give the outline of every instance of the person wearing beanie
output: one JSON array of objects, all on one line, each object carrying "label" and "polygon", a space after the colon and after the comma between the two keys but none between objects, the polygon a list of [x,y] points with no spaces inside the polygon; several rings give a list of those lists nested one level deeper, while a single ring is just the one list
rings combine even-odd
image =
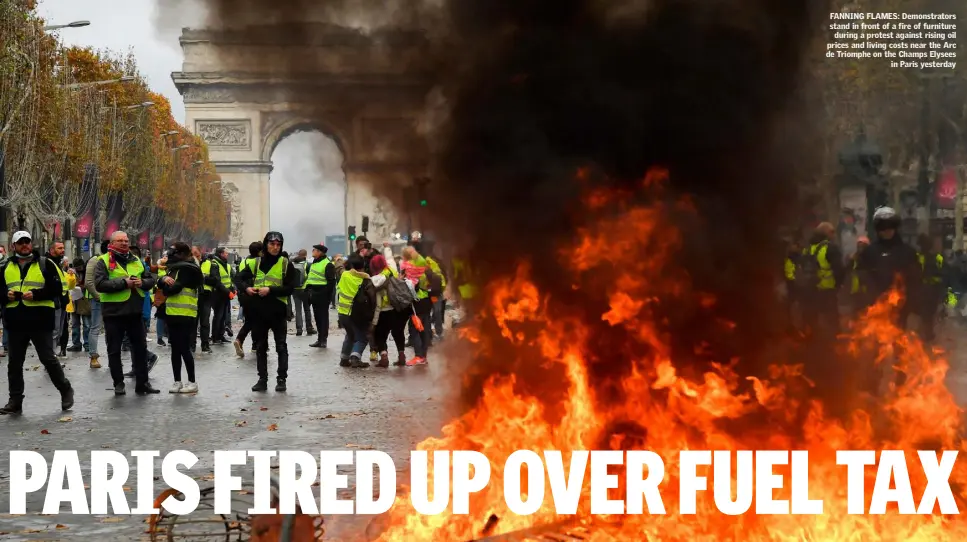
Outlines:
[{"label": "person wearing beanie", "polygon": [[239,271],[234,280],[238,291],[247,297],[246,318],[252,320],[252,333],[257,349],[257,362],[258,380],[251,390],[257,392],[266,391],[268,378],[267,342],[270,329],[274,337],[278,359],[276,392],[285,392],[288,367],[287,328],[287,315],[288,301],[295,288],[298,277],[290,261],[282,256],[284,238],[280,232],[271,231],[266,234],[263,240],[263,250],[260,257],[248,261],[246,266]]}]

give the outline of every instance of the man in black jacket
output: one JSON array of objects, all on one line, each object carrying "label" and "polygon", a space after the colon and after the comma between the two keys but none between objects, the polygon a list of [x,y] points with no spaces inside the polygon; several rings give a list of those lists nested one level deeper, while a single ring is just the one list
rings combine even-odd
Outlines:
[{"label": "man in black jacket", "polygon": [[63,295],[63,288],[56,264],[34,250],[30,234],[24,231],[19,231],[13,234],[14,253],[0,271],[0,295],[5,300],[5,333],[9,334],[8,342],[9,350],[8,379],[10,399],[6,406],[0,409],[0,414],[19,414],[22,410],[24,391],[23,367],[28,345],[32,343],[53,384],[61,394],[61,405],[63,410],[69,410],[73,405],[73,390],[53,349],[53,333],[55,325],[55,304]]},{"label": "man in black jacket", "polygon": [[257,349],[257,367],[259,379],[251,391],[267,391],[267,350],[268,331],[272,331],[278,356],[278,371],[276,391],[285,391],[288,365],[287,334],[287,316],[288,300],[295,288],[298,277],[291,263],[281,255],[284,239],[280,232],[268,232],[263,240],[263,251],[260,257],[249,261],[235,277],[235,286],[247,299],[245,310],[246,319],[252,319],[252,333]]},{"label": "man in black jacket", "polygon": [[144,298],[155,285],[155,279],[139,259],[130,252],[128,236],[125,232],[119,231],[112,235],[108,253],[100,257],[95,267],[95,286],[101,297],[102,311],[107,340],[109,365],[114,384],[115,395],[126,394],[121,358],[121,343],[126,332],[131,342],[132,359],[136,380],[135,392],[140,395],[161,393],[148,382],[146,331],[142,321]]}]

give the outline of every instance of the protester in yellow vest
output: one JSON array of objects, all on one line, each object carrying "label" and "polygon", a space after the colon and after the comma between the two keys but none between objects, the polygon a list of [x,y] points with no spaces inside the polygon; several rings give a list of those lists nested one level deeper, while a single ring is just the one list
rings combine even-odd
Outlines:
[{"label": "protester in yellow vest", "polygon": [[315,320],[316,328],[319,334],[316,341],[309,347],[326,348],[329,334],[329,311],[332,301],[332,296],[337,282],[333,263],[328,258],[328,248],[322,244],[313,245],[312,264],[307,266],[306,280],[305,284]]},{"label": "protester in yellow vest", "polygon": [[[192,257],[190,247],[185,243],[179,242],[172,245],[165,266],[165,276],[159,279],[158,290],[164,297],[164,311],[159,311],[168,331],[171,349],[171,359],[174,382],[168,393],[196,393],[198,389],[195,379],[194,360],[191,350],[192,335],[197,327],[199,290],[203,285],[203,277],[200,269]],[[187,383],[182,383],[181,367],[183,362],[187,375]]]},{"label": "protester in yellow vest", "polygon": [[428,350],[430,343],[430,318],[432,306],[428,290],[429,286],[425,271],[429,266],[424,257],[411,245],[402,250],[401,274],[413,287],[416,293],[414,307],[415,314],[422,326],[418,326],[411,318],[409,325],[409,336],[415,350],[415,357],[407,361],[407,366],[420,365],[425,365],[427,361]]},{"label": "protester in yellow vest", "polygon": [[46,257],[56,264],[57,268],[57,272],[61,281],[62,289],[62,295],[55,302],[55,317],[57,321],[54,331],[53,340],[54,347],[59,357],[66,357],[66,341],[61,339],[66,339],[66,331],[68,319],[66,309],[70,299],[69,299],[66,274],[64,269],[65,265],[64,255],[65,253],[65,246],[63,242],[59,241],[54,241],[51,245]]},{"label": "protester in yellow vest", "polygon": [[[375,291],[371,287],[370,277],[364,270],[366,264],[363,258],[357,254],[353,254],[348,258],[346,271],[342,274],[336,287],[338,319],[346,333],[340,356],[340,365],[345,367],[364,368],[371,366],[368,362],[362,361],[362,354],[367,345],[369,327],[372,322],[372,314],[367,318],[362,318],[362,315],[353,313],[353,305],[357,294],[368,282],[375,298]],[[376,300],[372,299],[374,309]]]},{"label": "protester in yellow vest", "polygon": [[95,270],[95,284],[101,298],[101,306],[108,347],[109,366],[114,384],[114,395],[122,395],[126,393],[121,357],[122,340],[126,334],[131,343],[132,359],[136,381],[135,393],[141,395],[161,393],[148,382],[148,354],[146,340],[146,331],[142,321],[144,298],[155,285],[155,279],[144,267],[142,261],[131,253],[128,237],[125,232],[119,231],[112,235],[108,253],[101,256]]},{"label": "protester in yellow vest", "polygon": [[388,348],[388,339],[391,334],[398,351],[397,358],[394,362],[394,366],[402,366],[406,365],[405,344],[405,329],[412,310],[400,311],[396,310],[390,302],[388,286],[392,279],[398,279],[398,275],[388,263],[384,255],[378,253],[370,261],[370,269],[374,274],[370,276],[377,293],[377,318],[373,333],[373,349],[380,354],[376,367],[388,367],[389,363]]},{"label": "protester in yellow vest", "polygon": [[41,256],[39,251],[34,250],[30,233],[19,231],[12,236],[13,253],[0,270],[0,296],[5,302],[4,308],[6,324],[4,331],[8,336],[8,372],[9,402],[0,409],[0,414],[18,414],[22,412],[25,387],[23,375],[23,367],[28,346],[32,343],[51,381],[60,393],[62,410],[68,410],[74,405],[73,390],[53,349],[52,335],[55,324],[55,300],[62,296],[63,289],[56,263]]},{"label": "protester in yellow vest", "polygon": [[846,274],[841,250],[833,242],[836,236],[836,229],[830,222],[823,222],[816,227],[808,247],[804,249],[797,275],[806,274],[811,282],[803,286],[801,293],[804,322],[807,332],[813,336],[821,338],[825,344],[830,344],[839,331],[839,318],[838,291]]},{"label": "protester in yellow vest", "polygon": [[925,341],[932,342],[935,338],[935,328],[938,312],[945,300],[947,288],[943,254],[942,256],[943,243],[940,237],[931,237],[924,234],[919,237],[920,250],[917,255],[922,277],[919,287],[919,302],[914,310],[920,316],[921,324],[921,336]]},{"label": "protester in yellow vest", "polygon": [[245,310],[246,319],[252,319],[252,333],[257,349],[257,367],[259,379],[251,389],[258,392],[267,390],[268,371],[267,362],[268,332],[272,331],[278,356],[277,383],[275,390],[279,392],[286,391],[286,382],[288,367],[287,328],[287,312],[288,300],[297,285],[298,276],[288,259],[282,257],[284,239],[281,233],[273,231],[264,235],[262,255],[254,260],[248,260],[247,265],[235,276],[235,284],[239,291],[244,292],[241,298],[247,298]]},{"label": "protester in yellow vest", "polygon": [[[244,357],[244,343],[252,329],[251,319],[247,316],[249,296],[245,295],[239,295],[238,298],[240,309],[240,316],[243,320],[243,324],[240,329],[233,342],[236,353],[239,358]],[[249,244],[249,256],[241,261],[239,268],[239,273],[243,270],[248,267],[251,261],[255,261],[261,254],[263,249],[263,245],[261,241],[256,241]],[[255,351],[254,340],[252,350]],[[235,274],[237,279],[238,273]]]},{"label": "protester in yellow vest", "polygon": [[304,249],[300,249],[296,256],[292,260],[293,265],[299,274],[301,282],[296,288],[292,296],[294,307],[296,326],[296,336],[302,336],[304,328],[308,336],[315,335],[315,327],[313,323],[312,310],[309,294],[306,288],[309,269],[307,260],[308,252]]}]

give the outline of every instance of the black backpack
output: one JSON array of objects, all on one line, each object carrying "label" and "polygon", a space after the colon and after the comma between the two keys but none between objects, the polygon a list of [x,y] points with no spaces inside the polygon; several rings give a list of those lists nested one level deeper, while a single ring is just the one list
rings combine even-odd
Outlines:
[{"label": "black backpack", "polygon": [[377,297],[375,287],[370,279],[366,277],[361,284],[353,299],[351,308],[350,317],[354,324],[361,328],[366,329],[371,325],[377,309]]},{"label": "black backpack", "polygon": [[425,275],[427,279],[427,285],[428,283],[427,291],[430,297],[439,297],[443,295],[442,277],[436,273],[428,266],[425,271]]},{"label": "black backpack", "polygon": [[820,265],[818,257],[820,251],[825,245],[820,243],[815,254],[810,253],[811,247],[804,249],[796,264],[795,281],[797,287],[804,290],[809,289],[815,289],[819,284]]}]

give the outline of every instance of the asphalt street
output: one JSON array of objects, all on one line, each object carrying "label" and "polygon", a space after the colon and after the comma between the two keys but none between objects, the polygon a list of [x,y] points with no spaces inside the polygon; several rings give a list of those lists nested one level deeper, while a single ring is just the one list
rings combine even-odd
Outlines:
[{"label": "asphalt street", "polygon": [[[431,354],[429,366],[356,369],[340,367],[338,350],[344,335],[339,329],[331,331],[328,350],[309,348],[314,336],[295,337],[294,324],[290,323],[289,345],[290,363],[287,392],[274,392],[274,347],[269,350],[270,391],[258,394],[249,390],[257,379],[254,356],[249,339],[244,359],[238,359],[231,345],[213,345],[213,354],[196,354],[196,379],[200,391],[195,395],[175,395],[166,393],[172,382],[169,349],[152,344],[149,348],[162,358],[151,374],[152,383],[164,393],[143,397],[135,396],[131,380],[126,397],[114,397],[102,341],[102,369],[89,369],[86,353],[71,354],[62,362],[77,396],[71,412],[60,411],[58,394],[32,351],[25,362],[26,397],[22,416],[0,416],[0,440],[6,450],[35,450],[50,460],[55,450],[79,450],[85,479],[90,475],[85,457],[90,450],[159,450],[162,456],[171,450],[186,449],[196,454],[201,462],[190,470],[202,488],[211,485],[213,450],[305,450],[318,456],[318,451],[376,449],[390,453],[401,475],[408,469],[408,451],[428,436],[437,435],[446,419],[442,358],[450,347],[445,340]],[[28,516],[0,515],[0,539],[19,540],[137,540],[144,538],[145,516],[41,516],[44,490],[27,497]],[[369,519],[343,516],[327,519],[328,537],[351,540],[363,531]],[[0,454],[0,511],[9,511],[9,454]],[[352,498],[355,483],[352,477],[344,498]],[[134,507],[136,489],[130,488],[127,501]],[[124,352],[125,370],[129,369],[130,354]],[[135,486],[132,460],[132,477],[126,486]],[[2,371],[5,397],[6,366]],[[0,358],[0,366],[6,365],[7,358]]]},{"label": "asphalt street", "polygon": [[[213,450],[300,450],[307,451],[380,449],[394,458],[400,483],[405,483],[409,451],[428,436],[436,436],[455,411],[446,374],[446,358],[456,359],[465,346],[449,338],[432,350],[428,367],[354,369],[338,367],[338,349],[343,337],[342,331],[332,330],[327,350],[309,348],[315,337],[297,336],[290,322],[290,367],[287,393],[274,392],[274,357],[270,348],[270,391],[261,394],[249,391],[257,377],[249,340],[244,359],[237,358],[231,345],[214,346],[213,354],[197,354],[196,367],[199,392],[195,395],[173,395],[166,392],[172,381],[168,349],[153,344],[149,347],[162,358],[151,374],[152,381],[163,393],[142,398],[134,394],[132,382],[125,397],[114,397],[102,342],[103,369],[89,369],[86,354],[72,354],[62,362],[76,392],[76,404],[70,412],[60,412],[58,394],[32,351],[25,365],[26,397],[22,416],[0,416],[0,441],[6,450],[35,450],[50,460],[55,450],[79,450],[85,481],[89,476],[88,451],[106,449],[127,453],[133,450],[159,450],[162,455],[181,448],[195,453],[201,461],[190,471],[202,488],[211,487]],[[0,515],[0,540],[148,540],[144,516],[114,516],[41,515],[45,491],[38,491],[27,498],[27,516]],[[962,405],[967,403],[967,365],[965,361],[967,326],[947,324],[939,344],[953,353],[948,385]],[[371,518],[363,516],[326,516],[327,540],[365,540]],[[0,453],[0,512],[9,511],[9,455]],[[125,488],[132,508],[136,500],[132,459],[132,476]],[[340,492],[341,498],[353,498],[355,481],[351,470],[344,470],[350,476],[349,489]],[[250,482],[250,468],[234,471]],[[6,358],[0,358],[0,375],[6,375]],[[157,481],[155,496],[163,489]]]}]

